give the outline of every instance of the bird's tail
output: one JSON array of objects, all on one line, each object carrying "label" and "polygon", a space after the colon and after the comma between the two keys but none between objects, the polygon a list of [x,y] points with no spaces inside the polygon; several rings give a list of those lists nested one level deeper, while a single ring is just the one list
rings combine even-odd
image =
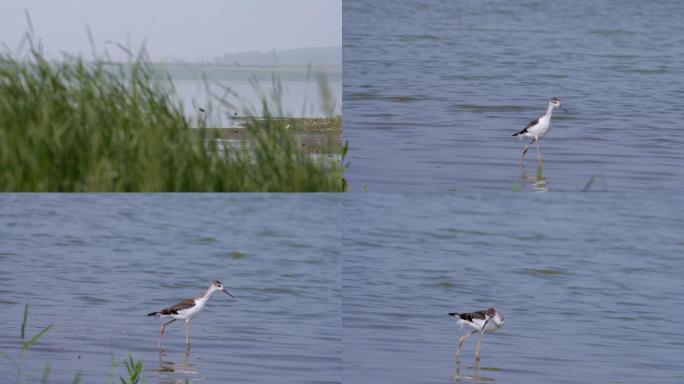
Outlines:
[{"label": "bird's tail", "polygon": [[147,316],[158,316],[159,314],[159,312],[154,312],[147,314]]},{"label": "bird's tail", "polygon": [[458,313],[449,313],[449,316],[457,317],[458,323],[457,323],[462,329],[465,323],[466,325],[466,321],[465,321],[459,316],[462,314]]}]

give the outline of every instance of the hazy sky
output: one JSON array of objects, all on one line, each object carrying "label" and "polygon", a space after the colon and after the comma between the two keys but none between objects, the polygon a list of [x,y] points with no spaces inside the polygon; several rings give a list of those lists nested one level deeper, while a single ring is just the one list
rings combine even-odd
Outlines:
[{"label": "hazy sky", "polygon": [[72,53],[89,54],[90,48],[85,27],[89,26],[92,31],[99,51],[106,47],[114,55],[116,48],[104,45],[106,40],[124,43],[130,41],[137,46],[146,36],[148,50],[153,60],[180,58],[188,60],[201,59],[211,59],[226,52],[259,51],[319,46],[341,46],[342,19],[341,0],[119,0],[115,1],[77,0],[2,0],[0,4],[0,42],[15,50],[28,27],[23,10],[30,13],[36,35],[41,38],[47,52],[51,54],[61,51]]}]

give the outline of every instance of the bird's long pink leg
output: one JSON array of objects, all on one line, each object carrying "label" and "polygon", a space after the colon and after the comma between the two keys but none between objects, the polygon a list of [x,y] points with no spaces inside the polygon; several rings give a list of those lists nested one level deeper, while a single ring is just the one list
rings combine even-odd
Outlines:
[{"label": "bird's long pink leg", "polygon": [[459,364],[460,362],[460,355],[462,346],[466,339],[475,333],[480,332],[476,330],[473,330],[473,331],[467,334],[462,336],[459,338],[456,353],[456,363]]},{"label": "bird's long pink leg", "polygon": [[480,346],[483,335],[483,333],[480,333],[480,336],[477,343],[476,348],[476,353],[475,357],[477,362],[481,361],[480,360]]},{"label": "bird's long pink leg", "polygon": [[189,319],[188,319],[185,321],[186,325],[186,350],[188,350],[190,349],[189,334]]},{"label": "bird's long pink leg", "polygon": [[172,319],[172,320],[168,322],[161,325],[160,336],[158,344],[159,347],[161,347],[161,344],[164,331],[166,326],[176,321],[176,319]]},{"label": "bird's long pink leg", "polygon": [[534,143],[535,139],[532,139],[532,141],[524,147],[521,158],[520,159],[519,163],[522,165],[522,163],[527,152],[532,143]]},{"label": "bird's long pink leg", "polygon": [[540,166],[543,167],[543,161],[541,157],[540,149],[539,140],[536,140],[537,155]]}]

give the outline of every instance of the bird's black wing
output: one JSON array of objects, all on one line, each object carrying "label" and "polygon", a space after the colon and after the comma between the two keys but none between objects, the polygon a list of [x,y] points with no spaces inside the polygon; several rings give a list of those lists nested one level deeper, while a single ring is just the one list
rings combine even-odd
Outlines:
[{"label": "bird's black wing", "polygon": [[476,312],[464,313],[459,314],[459,317],[464,320],[471,322],[473,322],[473,319],[486,319],[486,316],[485,311],[474,311]]},{"label": "bird's black wing", "polygon": [[484,310],[466,313],[449,313],[450,317],[451,316],[459,317],[461,319],[472,323],[474,319],[478,319],[485,320],[489,317],[493,316],[492,309]]},{"label": "bird's black wing", "polygon": [[191,299],[184,300],[179,303],[167,308],[160,310],[162,311],[157,312],[162,315],[167,315],[178,314],[178,311],[190,308],[194,306],[195,306],[195,300],[191,298]]},{"label": "bird's black wing", "polygon": [[534,126],[534,125],[538,124],[539,120],[539,118],[538,118],[528,123],[528,124],[525,128],[518,132],[512,135],[515,136],[526,133],[530,127]]}]

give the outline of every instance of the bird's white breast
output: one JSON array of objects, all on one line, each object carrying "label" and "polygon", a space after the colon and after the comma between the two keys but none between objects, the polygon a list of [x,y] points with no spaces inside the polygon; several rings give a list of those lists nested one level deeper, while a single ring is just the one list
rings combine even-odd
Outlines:
[{"label": "bird's white breast", "polygon": [[[495,331],[503,325],[503,324],[496,323],[494,318],[490,318],[488,322],[484,319],[473,319],[472,322],[460,319],[458,323],[462,326],[463,325],[467,325],[476,330],[481,331],[485,333],[490,333]],[[486,328],[482,331],[482,327],[486,324]]]},{"label": "bird's white breast", "polygon": [[189,308],[178,311],[178,315],[173,317],[178,319],[183,320],[191,318],[197,315],[198,312],[200,312],[206,303],[207,299],[196,299],[195,305]]},{"label": "bird's white breast", "polygon": [[487,322],[486,327],[483,332],[484,333],[490,333],[495,331],[500,328],[502,324],[500,324],[496,323],[494,318],[492,318]]},{"label": "bird's white breast", "polygon": [[529,129],[528,132],[531,136],[536,138],[540,138],[544,136],[548,130],[550,125],[550,116],[542,116],[539,120],[537,124]]}]

